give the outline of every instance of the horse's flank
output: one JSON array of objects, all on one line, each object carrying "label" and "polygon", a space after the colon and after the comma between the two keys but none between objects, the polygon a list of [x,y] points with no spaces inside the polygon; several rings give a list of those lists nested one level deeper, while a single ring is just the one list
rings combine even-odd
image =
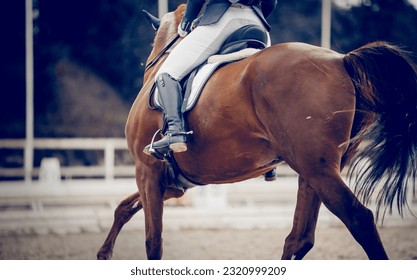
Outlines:
[{"label": "horse's flank", "polygon": [[[320,48],[298,43],[277,45],[247,59],[226,66],[216,72],[207,84],[195,108],[185,117],[194,134],[190,139],[189,152],[176,156],[182,170],[193,181],[204,184],[234,182],[258,176],[270,169],[282,158],[294,168],[301,169],[300,162],[296,157],[298,147],[297,138],[311,139],[311,144],[320,140],[323,134],[335,133],[331,126],[342,118],[349,122],[353,119],[354,89],[344,70],[340,54]],[[334,143],[327,143],[343,152],[347,149],[346,141],[350,138],[350,130],[335,134]],[[323,122],[323,127],[321,132],[311,128],[313,123]],[[335,92],[328,92],[329,88],[339,89]],[[343,79],[332,78],[335,74]],[[343,95],[350,95],[349,101]]]}]

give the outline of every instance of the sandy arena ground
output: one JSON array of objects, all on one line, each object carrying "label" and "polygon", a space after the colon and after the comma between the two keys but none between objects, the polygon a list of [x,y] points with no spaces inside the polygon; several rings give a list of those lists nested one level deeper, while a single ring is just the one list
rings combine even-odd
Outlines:
[{"label": "sandy arena ground", "polygon": [[[297,177],[284,177],[271,184],[259,179],[232,185],[191,190],[182,203],[187,206],[167,207],[164,211],[164,259],[171,260],[252,260],[280,259],[286,237],[290,231],[295,204]],[[107,186],[101,181],[71,181],[51,189],[35,185],[26,188],[20,185],[3,184],[0,189],[3,193],[3,203],[20,202],[25,196],[31,198],[25,202],[33,201],[43,206],[41,210],[35,211],[18,210],[0,213],[0,260],[64,260],[68,259],[87,260],[95,259],[96,253],[104,241],[113,219],[113,210],[106,201],[115,196],[117,201],[135,189],[134,180],[118,180]],[[345,259],[367,259],[365,253],[341,222],[322,206],[318,222],[315,245],[305,258],[322,260]],[[409,216],[405,219],[387,216],[383,227],[379,226],[380,235],[390,259],[417,259],[417,218]],[[126,226],[119,236],[114,250],[113,259],[146,259],[143,213],[141,210]],[[411,202],[413,210],[417,214],[416,202]],[[101,198],[96,195],[104,193],[108,195]],[[196,205],[190,207],[190,200]],[[17,189],[23,193],[18,195]]]},{"label": "sandy arena ground", "polygon": [[[212,260],[219,259],[280,259],[285,238],[289,231],[289,229],[276,229],[224,230],[200,230],[194,229],[184,230],[168,230],[164,232],[164,259],[193,259],[197,260],[206,259]],[[106,232],[57,235],[28,235],[6,236],[0,237],[0,259],[8,259],[12,260],[23,259],[50,259],[54,260],[67,259],[76,259],[81,260],[94,259],[96,252],[105,238]],[[335,259],[367,259],[361,247],[353,239],[343,226],[319,227],[316,236],[316,245],[304,259],[318,259],[322,260]],[[417,225],[402,227],[385,227],[380,229],[381,238],[391,259],[417,259]],[[113,259],[146,259],[143,231],[133,230],[128,230],[121,233],[115,247]]]}]

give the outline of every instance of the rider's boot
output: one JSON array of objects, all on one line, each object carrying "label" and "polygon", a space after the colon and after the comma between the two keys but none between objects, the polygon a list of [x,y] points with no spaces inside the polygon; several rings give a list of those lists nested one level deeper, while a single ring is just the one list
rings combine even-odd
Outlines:
[{"label": "rider's boot", "polygon": [[273,169],[269,171],[264,174],[264,180],[267,181],[275,181],[276,179],[276,168]]},{"label": "rider's boot", "polygon": [[183,99],[179,82],[166,73],[162,73],[157,80],[157,86],[164,116],[163,123],[164,121],[163,128],[167,128],[164,132],[164,137],[160,140],[150,144],[144,148],[144,153],[149,155],[155,154],[155,150],[160,155],[166,155],[171,151],[175,153],[184,152],[187,150],[186,135],[191,133],[185,131],[183,115],[181,109]]}]

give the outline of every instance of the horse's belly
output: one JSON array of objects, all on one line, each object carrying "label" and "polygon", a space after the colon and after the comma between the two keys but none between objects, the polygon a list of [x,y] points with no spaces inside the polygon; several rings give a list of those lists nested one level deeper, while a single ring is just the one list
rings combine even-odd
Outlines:
[{"label": "horse's belly", "polygon": [[238,145],[228,145],[227,142],[222,146],[214,145],[206,149],[202,147],[197,151],[198,147],[193,147],[192,142],[189,146],[189,151],[178,157],[177,159],[181,169],[188,178],[195,182],[202,184],[211,184],[228,183],[240,181],[260,176],[278,164],[280,160],[276,158],[273,152],[261,147],[263,145],[248,145],[248,141],[244,140],[240,140]]}]

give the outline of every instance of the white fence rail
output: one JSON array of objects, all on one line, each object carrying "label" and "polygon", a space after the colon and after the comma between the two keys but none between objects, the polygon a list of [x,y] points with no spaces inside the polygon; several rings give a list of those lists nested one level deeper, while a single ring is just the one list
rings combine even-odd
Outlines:
[{"label": "white fence rail", "polygon": [[[87,166],[61,166],[60,171],[62,176],[68,178],[79,176],[84,176],[88,177],[97,176],[103,176],[106,180],[110,180],[117,176],[134,176],[134,165],[115,166],[115,152],[118,150],[127,150],[126,140],[123,138],[39,138],[34,140],[34,150],[79,150],[104,151],[104,160],[103,165]],[[0,149],[19,150],[24,150],[25,144],[25,139],[0,139]],[[0,167],[0,177],[23,177],[25,173],[24,170],[24,166],[16,168],[12,168]],[[32,177],[36,177],[39,176],[39,167],[34,167],[32,164]]]}]

